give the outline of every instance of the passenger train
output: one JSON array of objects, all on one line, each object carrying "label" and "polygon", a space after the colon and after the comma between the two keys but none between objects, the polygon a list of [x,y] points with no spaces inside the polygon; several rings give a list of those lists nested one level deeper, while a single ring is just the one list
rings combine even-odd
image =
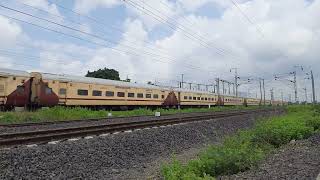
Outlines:
[{"label": "passenger train", "polygon": [[[131,109],[137,107],[169,107],[214,106],[221,105],[228,106],[243,105],[247,106],[260,105],[260,99],[236,97],[228,95],[218,95],[214,93],[203,91],[196,91],[177,88],[166,88],[150,85],[111,80],[67,75],[33,72],[29,73],[25,71],[6,69],[0,69],[0,108],[3,110],[10,110],[16,107],[34,108],[45,107],[50,107],[59,105],[64,106],[81,106],[105,109],[112,109],[116,108],[127,109]],[[267,100],[265,104],[272,105],[283,105],[284,103],[280,101],[273,101]]]}]

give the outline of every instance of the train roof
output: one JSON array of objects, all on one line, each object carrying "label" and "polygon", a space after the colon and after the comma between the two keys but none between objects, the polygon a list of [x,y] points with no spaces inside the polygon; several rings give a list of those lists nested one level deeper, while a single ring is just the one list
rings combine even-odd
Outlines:
[{"label": "train roof", "polygon": [[30,77],[30,73],[26,72],[28,71],[15,70],[3,68],[0,68],[0,76],[17,76]]},{"label": "train roof", "polygon": [[173,88],[164,87],[153,85],[145,84],[120,81],[111,80],[98,78],[86,77],[70,75],[62,74],[43,73],[39,73],[41,74],[43,79],[54,80],[64,81],[69,82],[90,83],[105,85],[110,85],[127,87],[140,88],[152,89],[163,90],[172,90],[182,92],[187,92],[196,93],[209,94],[214,95],[215,93],[203,91],[187,90],[189,89]]},{"label": "train roof", "polygon": [[206,91],[193,90],[187,89],[178,88],[174,88],[174,91],[180,92],[193,93],[197,93],[201,94],[199,93],[204,94],[217,95],[217,94],[212,92]]},{"label": "train roof", "polygon": [[91,83],[105,85],[110,85],[126,87],[141,88],[151,89],[164,90],[169,90],[169,88],[163,88],[158,86],[146,84],[136,83],[120,81],[104,79],[99,78],[85,77],[71,75],[61,74],[41,73],[43,79],[54,80],[64,81],[69,82],[88,83]]},{"label": "train roof", "polygon": [[86,77],[70,75],[62,74],[43,73],[39,73],[41,74],[43,79],[54,80],[64,81],[69,82],[90,83],[105,85],[110,85],[126,87],[140,88],[151,89],[163,90],[164,91],[173,90],[179,92],[186,92],[213,95],[218,95],[215,93],[204,91],[199,91],[186,89],[178,88],[174,88],[164,87],[153,85],[138,83],[111,80],[98,78]]}]

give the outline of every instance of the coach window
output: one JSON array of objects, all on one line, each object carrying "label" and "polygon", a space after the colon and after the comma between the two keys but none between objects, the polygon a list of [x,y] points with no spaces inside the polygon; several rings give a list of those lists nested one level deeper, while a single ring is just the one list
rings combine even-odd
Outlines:
[{"label": "coach window", "polygon": [[161,96],[163,100],[165,97],[164,95]]},{"label": "coach window", "polygon": [[160,98],[159,97],[158,94],[153,94],[153,98],[156,99]]},{"label": "coach window", "polygon": [[88,94],[88,90],[78,89],[78,95],[83,96],[87,96]]},{"label": "coach window", "polygon": [[144,98],[143,93],[138,93],[137,96],[139,98],[143,98],[143,96]]},{"label": "coach window", "polygon": [[117,97],[125,97],[125,93],[123,92],[117,92]]},{"label": "coach window", "polygon": [[200,100],[200,97],[197,97],[197,100]]},{"label": "coach window", "polygon": [[189,96],[189,100],[192,100],[192,96]]},{"label": "coach window", "polygon": [[59,90],[59,94],[62,95],[66,95],[66,89],[64,88],[60,88]]},{"label": "coach window", "polygon": [[184,96],[185,101],[187,99],[189,98],[186,96]]},{"label": "coach window", "polygon": [[203,96],[201,99],[202,100],[204,100]]},{"label": "coach window", "polygon": [[151,94],[146,94],[146,98],[151,98]]},{"label": "coach window", "polygon": [[205,98],[206,102],[208,99],[209,98]]},{"label": "coach window", "polygon": [[128,97],[133,98],[135,97],[135,94],[133,93],[128,93]]},{"label": "coach window", "polygon": [[19,95],[24,94],[25,88],[24,86],[17,86],[17,92]]},{"label": "coach window", "polygon": [[102,91],[93,90],[92,92],[92,96],[102,96]]},{"label": "coach window", "polygon": [[45,88],[45,94],[48,95],[52,94],[52,88],[46,87]]},{"label": "coach window", "polygon": [[196,97],[193,97],[193,100],[196,100]]},{"label": "coach window", "polygon": [[112,91],[106,91],[106,96],[111,97],[115,96],[114,95],[114,92]]}]

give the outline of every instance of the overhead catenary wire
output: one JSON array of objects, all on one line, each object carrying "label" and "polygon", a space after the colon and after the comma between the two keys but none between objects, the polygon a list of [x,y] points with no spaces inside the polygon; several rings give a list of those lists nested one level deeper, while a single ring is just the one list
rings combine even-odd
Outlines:
[{"label": "overhead catenary wire", "polygon": [[[194,23],[189,20],[184,16],[180,16],[183,21],[189,24],[189,28],[194,29],[192,28],[191,27],[194,26]],[[217,48],[224,52],[224,53],[229,54],[229,55],[234,57],[237,58],[230,50],[224,48],[220,48],[216,46],[215,47]],[[204,39],[209,39],[206,37],[213,37],[210,34],[206,33],[203,34],[197,31],[198,36]],[[162,1],[164,0],[159,0],[160,4],[161,4],[169,9],[168,11],[169,11],[171,7],[167,5],[167,4]],[[210,45],[212,44],[214,45],[217,44],[211,41],[208,41],[208,44]],[[152,8],[158,11],[160,13],[161,13],[160,11],[154,8]],[[177,22],[176,19],[175,21]],[[170,19],[172,19],[171,17]],[[145,3],[146,5],[146,2]]]},{"label": "overhead catenary wire", "polygon": [[[126,48],[131,48],[129,49],[138,50],[134,47],[129,46],[125,45],[122,45],[115,42],[109,39],[107,39],[105,38],[92,33],[74,28],[63,24],[40,17],[33,15],[29,13],[24,12],[16,9],[5,6],[1,4],[0,3],[0,7],[16,12],[34,18],[50,23],[67,29],[78,32],[79,33],[93,37],[99,40],[102,40],[107,42],[111,44],[122,46]],[[169,58],[159,56],[159,55],[146,51],[145,51],[141,53],[145,54],[153,56],[158,56],[163,59],[167,59]]]},{"label": "overhead catenary wire", "polygon": [[[45,12],[52,15],[62,18],[63,18],[63,17],[53,14],[45,10],[43,10],[39,8],[34,7],[30,5],[24,3],[20,3],[26,5],[27,6],[43,12]],[[82,24],[74,21],[70,21],[70,22],[75,23],[79,25],[84,25]],[[169,58],[173,58],[174,57],[169,57],[169,55],[165,56],[163,57],[165,57],[169,59]],[[136,45],[136,42],[135,44],[132,40],[130,43],[134,45]],[[149,48],[152,50],[157,50],[158,48],[157,49],[153,48]],[[195,66],[190,64],[188,65],[192,66],[197,67]],[[184,63],[187,64],[189,63]]]},{"label": "overhead catenary wire", "polygon": [[[46,0],[49,2],[56,5],[58,7],[73,14],[77,16],[79,16],[83,17],[92,22],[93,22],[100,27],[104,29],[105,27],[109,27],[109,28],[121,33],[122,33],[123,36],[130,37],[125,34],[126,32],[117,26],[111,25],[113,24],[104,23],[103,20],[98,19],[98,18],[83,14],[80,13],[67,7],[62,5],[56,1],[55,2],[54,4],[52,0]],[[142,41],[150,45],[155,45],[147,41],[144,40]],[[157,46],[158,49],[164,50],[166,50],[161,47]],[[132,38],[131,36],[130,38]]]},{"label": "overhead catenary wire", "polygon": [[[52,16],[60,18],[62,20],[68,21],[69,22],[73,24],[76,24],[80,26],[81,26],[85,25],[81,23],[80,22],[68,19],[66,19],[62,16],[54,14],[46,10],[39,8],[36,7],[22,2],[18,2],[23,5],[29,7],[38,11],[46,13]],[[157,47],[152,47],[156,44],[153,44],[147,41],[143,40],[142,41],[147,45],[146,47],[151,50],[155,51],[159,51],[165,50],[164,49]],[[133,45],[137,46],[137,44],[136,41],[137,41],[140,41],[139,39],[135,39],[137,40],[135,41],[132,41],[128,39],[123,39],[125,43],[128,42],[129,44],[133,44]],[[127,35],[125,31],[119,30],[119,28],[115,28],[116,31],[120,32],[124,36],[131,39],[132,37]],[[97,28],[97,31],[101,33],[105,33],[104,28],[103,29]],[[169,52],[165,52],[163,51],[163,53],[167,53]],[[111,28],[114,28],[112,25]],[[140,47],[143,48],[145,47]],[[73,10],[72,12],[74,12]]]},{"label": "overhead catenary wire", "polygon": [[[121,50],[121,49],[110,46],[92,41],[76,36],[65,33],[49,28],[45,27],[32,23],[19,19],[9,16],[2,14],[1,15],[14,20],[21,22],[38,27],[39,28],[54,32],[62,35],[78,39],[79,40],[80,40],[95,44],[96,45],[106,47],[112,50],[126,54],[128,54],[139,57],[144,57],[139,54],[131,51],[129,51]],[[205,70],[201,68],[184,64],[181,64],[184,66],[191,69],[203,71],[212,72],[214,71]],[[165,61],[162,60],[166,58],[160,58],[150,57],[150,59],[156,60],[156,61],[164,63],[169,63],[171,62]],[[2,6],[1,4],[0,7]],[[72,29],[74,29],[73,27]],[[79,29],[78,31],[80,31]]]},{"label": "overhead catenary wire", "polygon": [[[83,27],[86,25],[81,23],[80,22],[68,19],[66,19],[62,16],[54,14],[46,10],[39,8],[33,6],[22,2],[18,2],[21,4],[25,6],[29,7],[38,11],[46,13],[52,16],[60,18],[62,20],[67,21],[73,24],[76,24]],[[163,48],[159,48],[157,45],[157,44],[149,42],[145,40],[142,40],[143,43],[147,43],[145,45],[145,47],[140,46],[138,47],[142,49],[146,48],[150,50],[152,50],[153,53],[158,52],[164,55],[166,55],[162,57],[173,58],[168,55],[168,51],[165,52]],[[142,41],[138,39],[135,39],[135,41],[129,39],[133,38],[132,37],[127,35],[125,31],[119,31],[119,28],[118,28],[114,30],[121,32],[124,37],[125,35],[126,39],[121,39],[124,41],[119,42],[120,45],[125,44],[130,44],[136,47],[137,47],[137,41]],[[106,28],[97,28],[96,30],[101,33],[103,34],[107,32],[103,30]],[[77,13],[75,12],[71,10],[72,12]],[[113,28],[113,26],[110,27]]]},{"label": "overhead catenary wire", "polygon": [[[96,24],[105,26],[110,27],[113,29],[114,29],[123,33],[125,33],[125,32],[117,27],[113,26],[109,24],[104,23],[102,20],[98,19],[95,17],[94,17],[80,13],[75,10],[73,10],[64,6],[60,4],[55,0],[55,5],[60,8],[78,16],[86,18],[86,19],[91,21],[92,22],[96,23]],[[157,48],[163,49],[164,50],[163,48],[157,46]],[[52,0],[47,0],[52,3],[53,3]],[[224,49],[222,50],[226,51],[228,50]],[[232,55],[230,51],[228,52]],[[235,58],[236,56],[233,55]],[[146,40],[145,42],[147,42]],[[188,59],[187,57],[186,59]]]},{"label": "overhead catenary wire", "polygon": [[[98,36],[94,34],[83,31],[78,29],[61,24],[53,21],[48,20],[44,18],[38,17],[34,15],[17,10],[14,9],[0,4],[0,7],[2,7],[6,9],[12,10],[16,12],[21,13],[28,16],[34,17],[41,20],[57,25],[61,27],[76,31],[83,34],[92,36],[98,39],[102,39]],[[203,71],[212,72],[214,71],[206,70],[205,70],[199,67],[197,67],[193,65],[183,64],[183,66],[188,67],[192,69],[197,69]],[[152,57],[149,59],[157,59],[157,61],[166,63],[167,62],[162,60],[168,58],[156,58]],[[127,51],[125,51],[128,54],[138,56],[140,55],[135,52]],[[109,46],[107,46],[109,48],[113,50],[122,51],[123,53],[123,50],[121,50],[117,48]],[[24,22],[30,24],[34,25],[36,24],[32,23]],[[77,39],[79,39],[83,40],[83,38],[77,37]],[[102,45],[99,43],[94,43],[97,45]],[[141,53],[144,54],[150,55],[151,54],[145,53]],[[68,35],[69,34],[63,33],[64,35]],[[37,25],[38,28],[41,25]],[[44,28],[48,30],[50,29],[48,28]],[[56,32],[57,32],[57,30],[53,30]],[[104,39],[103,39],[102,40],[108,41]],[[84,41],[88,41],[90,40],[86,40]],[[17,18],[14,19],[17,20]],[[172,58],[171,61],[173,61]],[[9,17],[8,15],[7,17]],[[75,37],[74,35],[73,37]],[[103,45],[105,46],[107,45]],[[212,69],[211,67],[210,69]]]},{"label": "overhead catenary wire", "polygon": [[[10,51],[0,49],[0,55],[4,56],[13,57],[11,56],[18,57],[22,57],[24,62],[37,62],[41,63],[42,62],[37,60],[43,60],[43,63],[48,62],[50,62],[59,65],[69,65],[76,62],[66,62],[65,60],[59,59],[45,58],[43,57],[30,55],[22,53],[18,53]],[[14,62],[9,62],[9,64],[18,65],[28,67],[36,68],[36,65],[34,64],[26,64]],[[164,79],[178,82],[178,80],[162,78],[160,78],[156,75],[152,75],[154,76],[150,76],[151,78]],[[130,73],[127,75],[132,75],[136,76],[146,74],[143,72],[139,73]],[[0,62],[7,62],[7,60],[0,60]],[[117,65],[110,63],[109,63],[108,64],[115,66]],[[77,62],[79,62],[78,60]]]},{"label": "overhead catenary wire", "polygon": [[257,31],[262,37],[263,38],[265,38],[265,36],[261,28],[253,22],[249,16],[243,11],[239,5],[236,0],[229,0],[238,10],[245,18],[250,24],[254,25]]},{"label": "overhead catenary wire", "polygon": [[[194,43],[198,43],[202,46],[208,49],[212,49],[211,48],[203,39],[197,37],[193,34],[174,24],[170,22],[166,21],[166,19],[157,14],[146,8],[145,8],[139,4],[134,2],[130,0],[124,0],[122,1],[126,2],[133,7],[142,12],[152,17],[159,22],[167,24],[169,28],[170,28],[173,30],[179,30],[183,32],[182,34],[189,39]],[[222,56],[224,56],[226,55],[215,48],[213,49],[216,49],[216,54],[218,54]]]}]

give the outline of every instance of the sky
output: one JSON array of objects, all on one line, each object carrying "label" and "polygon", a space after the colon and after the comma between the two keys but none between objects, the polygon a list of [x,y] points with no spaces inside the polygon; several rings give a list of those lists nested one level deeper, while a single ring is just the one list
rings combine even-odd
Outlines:
[{"label": "sky", "polygon": [[[298,97],[300,101],[305,101],[305,87],[307,91],[307,99],[311,101],[311,83],[306,72],[314,71],[316,83],[317,97],[320,97],[320,55],[320,0],[124,0],[1,0],[0,5],[0,61],[1,67],[21,70],[36,71],[84,76],[88,70],[91,71],[106,67],[118,70],[122,79],[129,78],[134,82],[144,83],[151,81],[161,85],[176,86],[184,73],[184,81],[197,84],[213,84],[216,78],[233,81],[234,77],[234,68],[238,69],[240,87],[239,90],[254,97],[259,96],[259,78],[264,78],[266,86],[266,97],[270,98],[270,90],[273,89],[275,98],[280,100],[282,91],[285,100],[294,100],[293,77],[290,72],[297,71]],[[274,75],[279,75],[280,79],[274,80]],[[184,88],[190,87],[186,82]],[[205,86],[199,87],[204,90]]]}]

